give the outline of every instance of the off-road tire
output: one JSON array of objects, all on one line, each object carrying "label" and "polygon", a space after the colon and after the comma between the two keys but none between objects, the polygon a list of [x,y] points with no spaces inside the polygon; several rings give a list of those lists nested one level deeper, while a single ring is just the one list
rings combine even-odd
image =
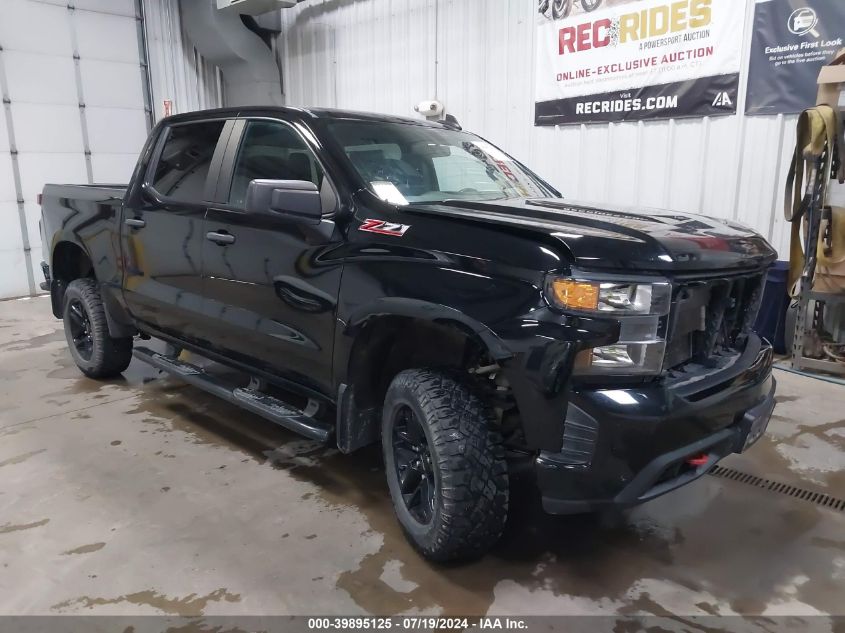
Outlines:
[{"label": "off-road tire", "polygon": [[[63,303],[63,318],[65,334],[71,354],[80,371],[88,377],[97,379],[114,377],[125,371],[132,359],[132,338],[110,338],[105,312],[98,285],[94,279],[82,278],[72,281],[66,288]],[[90,358],[84,358],[74,343],[71,331],[71,305],[74,301],[79,303],[86,313],[93,345]]]},{"label": "off-road tire", "polygon": [[[410,543],[426,558],[436,561],[465,560],[481,557],[501,537],[507,519],[509,492],[508,474],[501,437],[492,410],[460,374],[431,370],[406,370],[396,376],[389,387],[385,399],[382,424],[382,442],[389,488],[396,516]],[[393,446],[393,428],[399,412],[407,406],[417,417],[426,434],[436,484],[430,523],[422,524],[412,516],[402,497]]]}]

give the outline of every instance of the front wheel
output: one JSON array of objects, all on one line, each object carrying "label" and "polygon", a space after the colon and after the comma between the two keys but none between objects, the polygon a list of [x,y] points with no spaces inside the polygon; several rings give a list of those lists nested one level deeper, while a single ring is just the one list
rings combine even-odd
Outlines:
[{"label": "front wheel", "polygon": [[594,11],[600,7],[602,3],[602,0],[581,0],[582,7],[586,12],[590,12]]},{"label": "front wheel", "polygon": [[63,317],[65,334],[71,354],[78,368],[87,376],[93,378],[107,378],[117,376],[127,368],[132,359],[132,338],[112,338],[109,333],[105,312],[97,282],[89,277],[73,280],[68,286],[64,294]]},{"label": "front wheel", "polygon": [[475,558],[486,552],[500,537],[506,522],[508,506],[508,475],[501,438],[492,411],[458,375],[433,370],[406,370],[397,375],[391,383],[385,399],[382,424],[382,440],[389,491],[397,517],[410,543],[427,558],[437,561]]}]

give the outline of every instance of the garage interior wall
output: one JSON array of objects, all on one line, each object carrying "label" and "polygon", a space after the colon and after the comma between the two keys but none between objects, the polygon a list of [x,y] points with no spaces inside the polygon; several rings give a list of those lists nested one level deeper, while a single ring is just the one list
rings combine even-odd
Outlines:
[{"label": "garage interior wall", "polygon": [[[788,256],[788,227],[783,218],[782,203],[788,160],[794,141],[795,116],[729,117],[558,127],[533,127],[534,46],[537,0],[309,0],[296,7],[280,11],[283,31],[278,41],[288,105],[330,106],[414,116],[413,106],[425,99],[439,98],[466,129],[481,134],[536,170],[569,198],[695,212],[743,222],[768,237],[784,258]],[[748,0],[739,111],[743,113],[754,1]]]},{"label": "garage interior wall", "polygon": [[164,116],[164,101],[171,101],[173,114],[211,108],[222,107],[224,103],[223,83],[218,69],[204,60],[185,34],[182,22],[178,0],[143,0],[146,42],[150,64],[150,74],[155,116],[156,121]]},{"label": "garage interior wall", "polygon": [[66,0],[2,0],[0,15],[0,84],[4,102],[0,112],[0,219],[0,298],[34,294],[43,278],[40,268],[42,254],[37,197],[45,183],[127,182],[148,129],[135,0],[74,0],[71,7]]},{"label": "garage interior wall", "polygon": [[[467,129],[480,133],[531,166],[571,199],[697,212],[742,222],[763,233],[786,257],[789,231],[781,213],[782,190],[794,138],[795,116],[730,117],[539,128],[533,126],[535,0],[311,0],[259,19],[263,25],[282,29],[275,44],[287,104],[339,107],[414,116],[413,104],[438,97]],[[71,10],[65,0],[3,0],[0,19],[0,87],[9,103],[0,109],[0,264],[0,297],[22,296],[37,291],[41,253],[36,196],[45,182],[126,182],[147,132],[141,51],[147,53],[154,119],[162,117],[166,99],[175,113],[225,105],[220,71],[203,60],[183,32],[178,0],[76,0]],[[749,53],[754,1],[746,0],[745,51]],[[143,12],[147,48],[139,47],[138,20]],[[746,66],[743,71],[738,112],[744,111]]]}]

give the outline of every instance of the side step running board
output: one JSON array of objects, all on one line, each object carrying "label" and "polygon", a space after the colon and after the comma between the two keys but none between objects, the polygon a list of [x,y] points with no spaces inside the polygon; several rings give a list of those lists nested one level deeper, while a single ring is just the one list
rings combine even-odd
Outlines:
[{"label": "side step running board", "polygon": [[208,374],[201,368],[143,347],[136,347],[133,351],[133,356],[192,385],[308,438],[326,443],[332,435],[332,428],[307,415],[302,411],[294,408],[278,399],[254,389],[234,387],[217,377]]}]

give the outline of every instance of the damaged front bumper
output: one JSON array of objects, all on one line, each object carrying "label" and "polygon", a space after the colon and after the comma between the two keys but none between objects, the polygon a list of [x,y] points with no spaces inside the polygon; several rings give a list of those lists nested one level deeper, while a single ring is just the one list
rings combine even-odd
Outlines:
[{"label": "damaged front bumper", "polygon": [[535,469],[545,511],[555,514],[569,514],[593,511],[612,506],[625,507],[645,502],[689,483],[710,471],[718,461],[730,454],[744,451],[761,436],[772,414],[776,382],[771,375],[772,347],[755,335],[751,335],[742,354],[731,367],[702,377],[693,375],[682,381],[659,381],[623,388],[572,387],[563,428],[563,440],[559,451],[541,451],[535,461]]}]

